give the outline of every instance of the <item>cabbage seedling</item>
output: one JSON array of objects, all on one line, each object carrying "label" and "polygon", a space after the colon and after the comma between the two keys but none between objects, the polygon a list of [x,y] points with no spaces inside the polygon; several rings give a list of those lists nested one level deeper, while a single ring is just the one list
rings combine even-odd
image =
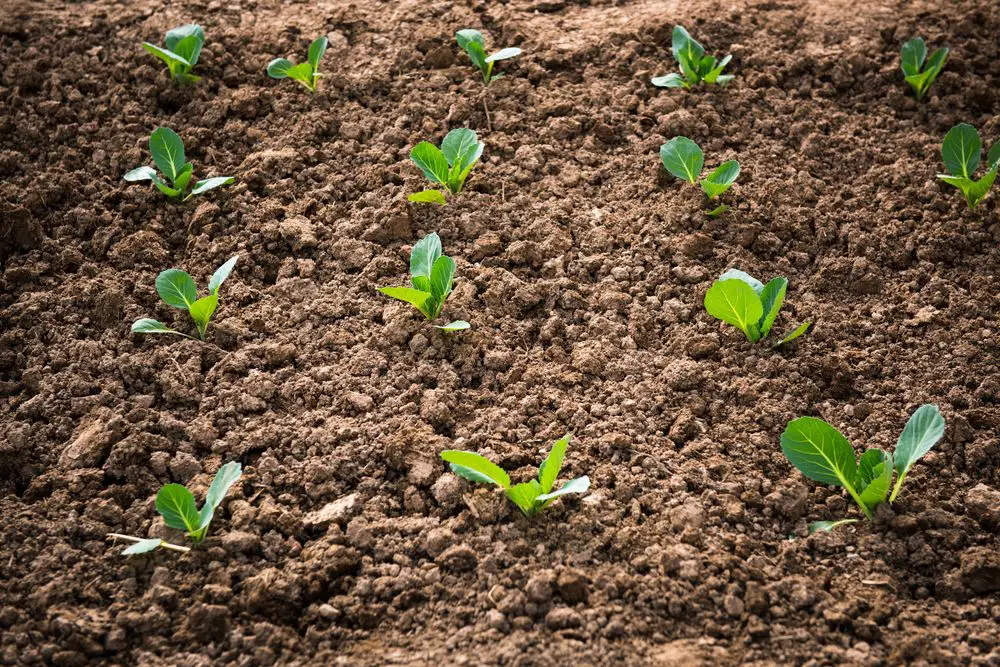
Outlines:
[{"label": "cabbage seedling", "polygon": [[[442,246],[439,236],[435,233],[430,233],[414,245],[410,257],[410,268],[412,287],[380,287],[379,291],[386,295],[412,305],[424,315],[427,320],[434,320],[439,316],[446,300],[452,290],[455,268],[455,263],[451,258],[442,254]],[[435,327],[446,331],[455,332],[470,328],[469,322],[458,320],[445,325]]]},{"label": "cabbage seedling", "polygon": [[[740,174],[740,165],[738,161],[730,160],[721,164],[704,179],[698,180],[704,167],[704,153],[694,141],[686,137],[680,136],[672,139],[660,147],[661,162],[670,174],[693,185],[700,185],[709,202],[713,202],[730,188]],[[728,205],[722,204],[708,213],[713,218],[728,210]]]},{"label": "cabbage seedling", "polygon": [[994,143],[987,154],[987,172],[978,180],[974,180],[974,174],[981,161],[982,142],[976,129],[971,125],[963,123],[954,127],[946,134],[941,151],[947,174],[939,174],[938,178],[960,189],[965,197],[969,210],[975,208],[988,194],[1000,169],[1000,140]]},{"label": "cabbage seedling", "polygon": [[906,82],[910,84],[915,93],[918,100],[922,100],[942,69],[948,57],[949,48],[939,48],[927,60],[927,49],[923,38],[918,37],[904,43],[901,50],[901,68],[904,74]]},{"label": "cabbage seedling", "polygon": [[[211,277],[208,285],[209,295],[199,299],[194,279],[187,273],[178,269],[169,269],[162,272],[156,277],[155,286],[160,297],[167,305],[187,311],[195,323],[200,339],[204,340],[208,324],[218,305],[220,286],[229,275],[238,259],[238,255],[232,257],[215,271]],[[151,333],[172,334],[194,339],[194,337],[172,329],[154,319],[142,318],[135,322],[130,330],[134,333]]]},{"label": "cabbage seedling", "polygon": [[504,489],[506,495],[526,517],[531,518],[537,515],[558,497],[571,493],[582,494],[590,488],[590,481],[588,476],[578,477],[566,483],[557,490],[552,491],[559,474],[570,439],[568,434],[554,444],[549,454],[539,467],[538,478],[512,486],[508,474],[501,468],[484,457],[473,452],[454,450],[447,450],[441,453],[441,458],[450,464],[451,471],[468,480],[478,483],[494,484]]},{"label": "cabbage seedling", "polygon": [[[181,484],[168,484],[161,488],[156,497],[155,506],[168,527],[183,531],[196,545],[204,540],[215,512],[233,484],[242,476],[242,465],[238,462],[231,462],[222,466],[216,474],[207,492],[205,501],[201,509],[197,509],[194,494]],[[134,555],[148,552],[161,547],[172,550],[187,552],[189,548],[171,544],[157,538],[144,539],[118,534],[111,534],[108,536],[125,539],[135,542],[122,552],[122,555]]]},{"label": "cabbage seedling", "polygon": [[[944,434],[945,422],[936,405],[924,404],[913,413],[898,440],[893,454],[877,449],[868,449],[857,460],[851,444],[839,431],[821,419],[813,417],[801,417],[791,421],[781,436],[781,448],[788,459],[806,478],[826,484],[844,487],[855,501],[866,518],[871,519],[875,508],[883,502],[894,502],[901,490],[907,475],[915,463],[934,447]],[[819,530],[830,530],[851,520],[830,521],[810,524],[810,533]],[[892,485],[893,470],[897,481]]]},{"label": "cabbage seedling", "polygon": [[[784,277],[773,278],[765,285],[751,275],[736,269],[730,269],[720,276],[705,294],[704,304],[707,312],[714,317],[738,328],[744,333],[749,341],[756,342],[766,337],[770,332],[783,304],[788,282]],[[777,342],[773,347],[777,347],[799,337],[807,331],[811,323],[807,321]]]},{"label": "cabbage seedling", "polygon": [[[449,194],[456,195],[461,191],[471,170],[481,157],[484,147],[473,130],[466,128],[458,128],[449,132],[442,142],[440,149],[427,141],[420,142],[412,149],[410,155],[411,159],[429,180],[444,187]],[[435,189],[428,189],[408,196],[409,201],[420,203],[435,203],[444,205],[446,201],[445,194]]]},{"label": "cabbage seedling", "polygon": [[677,24],[672,31],[672,53],[682,73],[672,73],[652,78],[651,82],[657,87],[690,89],[694,85],[701,83],[724,85],[735,77],[732,75],[721,74],[733,56],[727,55],[719,62],[714,56],[706,55],[703,46],[691,37],[689,33],[681,26]]},{"label": "cabbage seedling", "polygon": [[191,197],[234,182],[234,177],[212,177],[197,181],[188,193],[184,195],[193,177],[193,164],[185,161],[185,152],[183,142],[177,133],[166,127],[159,127],[151,134],[148,144],[154,162],[162,175],[150,166],[143,166],[131,170],[124,175],[124,180],[129,182],[152,181],[158,190],[169,197],[186,202]]},{"label": "cabbage seedling", "polygon": [[486,54],[484,37],[479,31],[472,29],[463,29],[456,32],[456,39],[459,45],[469,56],[473,63],[480,71],[483,77],[484,85],[488,86],[492,81],[501,78],[503,74],[493,74],[494,63],[519,56],[522,52],[520,48],[514,47],[504,48],[490,55]]},{"label": "cabbage seedling", "polygon": [[165,62],[173,79],[182,83],[195,82],[201,78],[190,73],[192,69],[197,63],[205,40],[205,33],[199,25],[189,24],[168,31],[165,36],[165,49],[145,41],[142,46],[146,51]]},{"label": "cabbage seedling", "polygon": [[311,92],[316,92],[318,81],[320,77],[319,64],[328,46],[328,37],[322,36],[312,42],[308,49],[307,62],[295,65],[286,58],[278,58],[271,61],[267,68],[268,75],[275,79],[281,79],[290,78],[298,82]]}]

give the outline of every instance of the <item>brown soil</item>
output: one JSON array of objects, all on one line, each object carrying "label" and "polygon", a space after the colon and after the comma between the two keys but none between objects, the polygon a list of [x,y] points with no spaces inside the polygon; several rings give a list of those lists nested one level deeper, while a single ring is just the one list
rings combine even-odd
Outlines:
[{"label": "brown soil", "polygon": [[[941,137],[958,121],[975,124],[989,143],[1000,136],[1000,6],[992,0],[945,2],[559,0],[340,2],[65,3],[5,2],[0,12],[0,506],[0,662],[35,665],[924,664],[1000,664],[1000,527],[997,193],[971,214],[956,190],[936,182]],[[875,522],[807,538],[806,521],[852,514],[843,493],[805,481],[782,457],[777,439],[790,417],[819,414],[858,444],[891,447],[910,412],[925,401],[940,405],[949,424],[944,442],[913,471],[900,501]],[[526,480],[552,441],[568,430],[575,434],[564,476],[590,474],[589,496],[561,501],[534,523],[515,515],[495,493],[460,482],[436,457],[446,447],[478,450]],[[226,460],[241,460],[246,473],[218,514],[211,539],[185,557],[167,551],[125,560],[104,534],[166,535],[152,508],[157,488],[173,480],[202,490]],[[786,275],[792,288],[776,331],[815,318],[815,330],[787,351],[752,345],[705,314],[700,302],[712,278],[734,265],[762,277]],[[239,253],[209,344],[129,334],[130,323],[142,315],[181,322],[154,294],[154,275],[170,265],[186,269],[200,282],[233,253]],[[439,232],[461,278],[445,316],[471,320],[469,333],[444,335],[374,289],[403,282],[409,245],[429,231]],[[408,147],[464,124],[479,131],[487,148],[464,193],[445,208],[410,208],[404,196],[424,186]],[[233,174],[238,183],[180,207],[121,176],[147,160],[146,138],[160,124],[179,130],[199,173]],[[711,165],[736,156],[744,167],[726,216],[707,220],[698,193],[666,177],[655,153],[678,133],[700,142]],[[668,32],[680,21],[713,53],[734,53],[733,84],[689,92],[657,90],[647,80],[672,69]],[[177,89],[138,44],[189,20],[201,22],[209,36],[194,86]],[[451,36],[462,27],[483,28],[493,43],[525,49],[490,90],[488,131],[479,82]],[[916,105],[897,71],[899,45],[916,33],[953,54],[926,104]],[[302,58],[310,39],[324,32],[332,39],[319,95],[267,78],[264,65],[278,54]]]}]

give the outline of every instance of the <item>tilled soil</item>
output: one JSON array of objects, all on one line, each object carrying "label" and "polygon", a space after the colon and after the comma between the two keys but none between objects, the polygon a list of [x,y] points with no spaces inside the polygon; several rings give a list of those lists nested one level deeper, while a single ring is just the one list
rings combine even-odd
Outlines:
[{"label": "tilled soil", "polygon": [[[0,647],[3,665],[377,665],[1000,664],[1000,526],[997,193],[971,213],[957,191],[938,182],[940,139],[957,122],[975,124],[988,145],[1000,136],[1000,7],[994,2],[718,2],[512,0],[508,2],[8,2],[0,10],[0,512]],[[912,472],[899,502],[866,523],[808,537],[806,522],[854,515],[843,493],[808,482],[783,459],[777,441],[789,418],[821,415],[860,446],[891,447],[912,409],[924,402],[939,404],[948,422],[945,439]],[[529,523],[492,491],[459,481],[436,456],[445,448],[475,449],[526,481],[555,438],[574,433],[563,477],[590,475],[591,493],[563,499]],[[171,480],[203,492],[220,464],[240,460],[246,472],[216,516],[210,539],[190,553],[121,557],[107,532],[171,537],[152,508],[156,490]],[[813,318],[815,330],[785,350],[753,345],[703,312],[702,298],[713,278],[734,265],[763,278],[786,275],[791,285],[777,332]],[[129,334],[132,321],[149,315],[183,328],[181,314],[160,304],[152,283],[162,268],[183,267],[203,286],[214,267],[239,253],[207,343]],[[431,230],[439,233],[460,277],[444,315],[474,325],[459,336],[438,331],[374,288],[405,282],[409,247]],[[464,192],[445,208],[410,206],[404,197],[425,186],[408,148],[464,125],[477,130],[487,147]],[[179,206],[121,174],[149,161],[145,140],[158,124],[178,130],[200,175],[233,174],[237,184]],[[699,141],[711,166],[736,157],[744,167],[725,216],[707,219],[700,193],[666,176],[656,150],[675,134]],[[679,21],[713,53],[734,55],[732,84],[687,92],[655,89],[648,77],[673,70],[668,34]],[[194,20],[208,33],[195,85],[179,88],[138,44]],[[917,33],[953,54],[925,104],[916,104],[898,69],[899,45]],[[487,94],[452,35],[465,26],[483,29],[492,45],[524,48]],[[319,94],[265,76],[266,62],[282,54],[299,60],[319,33],[332,41]]]}]

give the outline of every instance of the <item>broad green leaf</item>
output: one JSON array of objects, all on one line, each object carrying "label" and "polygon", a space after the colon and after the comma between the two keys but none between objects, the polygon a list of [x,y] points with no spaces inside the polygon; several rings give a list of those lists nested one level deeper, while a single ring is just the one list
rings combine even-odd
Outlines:
[{"label": "broad green leaf", "polygon": [[894,465],[897,472],[901,477],[906,475],[913,465],[917,461],[933,448],[944,435],[945,427],[945,421],[937,407],[932,404],[925,404],[916,410],[906,424],[897,442],[894,454]]},{"label": "broad green leaf", "polygon": [[411,194],[407,197],[408,201],[416,203],[433,203],[442,205],[446,205],[446,199],[444,194],[438,190],[428,189],[420,192]]},{"label": "broad green leaf", "polygon": [[715,218],[719,216],[730,209],[730,206],[725,204],[721,204],[707,213],[708,217]]},{"label": "broad green leaf", "polygon": [[855,487],[863,503],[869,510],[874,511],[877,506],[885,501],[888,493],[892,478],[892,465],[891,458],[883,451],[876,449],[869,449],[860,457],[855,482]]},{"label": "broad green leaf", "polygon": [[187,62],[183,57],[171,51],[145,41],[142,46],[146,51],[165,62],[173,73],[175,67],[179,65],[187,68],[191,68],[191,63]]},{"label": "broad green leaf", "polygon": [[178,43],[189,36],[193,36],[203,43],[205,40],[205,34],[202,28],[196,24],[188,24],[172,29],[165,34],[165,44],[168,49],[175,50]]},{"label": "broad green leaf", "polygon": [[286,76],[304,84],[311,89],[313,82],[313,67],[308,61],[294,66],[287,70]]},{"label": "broad green leaf", "polygon": [[453,473],[465,479],[478,483],[495,484],[494,480],[489,477],[470,468],[454,464],[449,464]]},{"label": "broad green leaf", "polygon": [[136,542],[122,551],[121,554],[127,556],[147,553],[156,549],[161,545],[162,541],[158,538],[149,538]]},{"label": "broad green leaf", "polygon": [[940,48],[934,52],[928,62],[927,68],[925,71],[925,77],[918,95],[922,98],[933,84],[947,60],[949,49],[945,48]]},{"label": "broad green leaf", "polygon": [[[937,177],[945,182],[958,188],[963,194],[967,201],[971,201],[970,194],[977,182],[962,176],[955,176],[948,174],[938,174]],[[970,208],[973,206],[970,202]]]},{"label": "broad green leaf", "polygon": [[734,160],[730,160],[722,164],[718,167],[705,179],[700,182],[702,188],[710,200],[714,199],[730,188],[740,174],[740,166],[738,161]]},{"label": "broad green leaf", "polygon": [[157,320],[149,318],[142,318],[133,323],[131,330],[132,333],[155,333],[179,335],[187,337],[185,334],[171,329]]},{"label": "broad green leaf", "polygon": [[542,493],[549,493],[558,477],[571,436],[567,434],[566,436],[554,443],[550,452],[539,468],[538,477]]},{"label": "broad green leaf", "polygon": [[760,339],[760,332],[757,325],[763,315],[763,308],[761,300],[752,287],[742,280],[738,279],[729,279],[715,282],[707,292],[704,301],[705,308],[709,314],[740,329],[752,343]]},{"label": "broad green leaf", "polygon": [[450,167],[455,167],[460,171],[464,170],[466,166],[475,162],[481,156],[483,149],[483,144],[479,142],[476,132],[468,128],[457,128],[450,131],[443,140],[441,146],[441,151]]},{"label": "broad green leaf", "polygon": [[811,321],[806,321],[790,333],[777,342],[771,347],[776,348],[797,338],[806,333],[811,325]]},{"label": "broad green leaf", "polygon": [[486,69],[485,39],[481,33],[472,29],[459,30],[456,34],[456,39],[460,47],[468,54],[475,65],[481,70]]},{"label": "broad green leaf", "polygon": [[1000,140],[997,140],[988,151],[987,161],[990,166],[994,166],[1000,163]]},{"label": "broad green leaf", "polygon": [[412,305],[418,309],[426,318],[431,319],[432,316],[427,309],[427,303],[432,297],[431,293],[407,287],[381,287],[377,290],[386,295]]},{"label": "broad green leaf", "polygon": [[199,524],[199,517],[192,492],[180,484],[166,484],[157,494],[155,504],[157,510],[163,517],[165,524],[172,528],[189,532],[198,530]]},{"label": "broad green leaf", "polygon": [[190,275],[180,269],[169,269],[160,273],[155,280],[155,287],[162,300],[169,305],[176,308],[187,309],[198,299],[196,285]]},{"label": "broad green leaf", "polygon": [[699,63],[704,54],[704,49],[701,44],[694,40],[682,26],[678,25],[673,29],[672,36],[672,53],[675,59],[681,64],[690,63],[692,67],[697,63]]},{"label": "broad green leaf", "polygon": [[197,195],[222,186],[228,185],[233,183],[235,179],[232,177],[213,177],[198,181],[192,189],[189,196]]},{"label": "broad green leaf", "polygon": [[199,529],[203,529],[209,525],[214,515],[214,511],[220,504],[233,484],[242,476],[242,465],[238,462],[229,462],[222,466],[216,474],[207,492],[205,503],[199,513]]},{"label": "broad green leaf", "polygon": [[513,58],[519,56],[522,52],[521,48],[513,47],[507,47],[489,55],[485,60],[487,63],[500,61]]},{"label": "broad green leaf", "polygon": [[193,173],[193,164],[188,161],[182,168],[173,184],[176,189],[183,192],[191,180]]},{"label": "broad green leaf", "polygon": [[430,281],[431,292],[434,298],[438,302],[443,302],[451,291],[455,269],[455,263],[449,256],[441,256],[434,263],[431,274]]},{"label": "broad green leaf", "polygon": [[926,58],[927,51],[925,43],[922,38],[918,37],[905,42],[901,50],[901,69],[907,77],[919,74]]},{"label": "broad green leaf", "polygon": [[536,502],[542,501],[546,502],[563,495],[572,493],[577,494],[586,492],[590,486],[590,481],[588,476],[583,476],[569,481],[556,491],[548,493],[541,494],[535,498]]},{"label": "broad green leaf", "polygon": [[966,193],[966,197],[970,208],[973,208],[981,202],[989,192],[997,177],[999,164],[994,164],[988,172],[980,180],[972,182]]},{"label": "broad green leaf", "polygon": [[185,164],[184,144],[178,134],[168,127],[159,127],[152,132],[149,141],[149,146],[153,159],[159,170],[169,178],[171,182],[175,181]]},{"label": "broad green leaf", "polygon": [[699,146],[694,141],[679,135],[661,146],[660,153],[661,160],[669,173],[676,177],[695,185],[704,165],[704,155]]},{"label": "broad green leaf", "polygon": [[972,177],[981,159],[981,141],[978,133],[974,127],[968,124],[962,123],[952,128],[946,135],[942,147],[942,156],[947,172],[954,176]]},{"label": "broad green leaf", "polygon": [[201,38],[197,35],[193,34],[180,39],[174,46],[168,47],[173,52],[185,60],[192,67],[198,62],[204,41],[203,37]]},{"label": "broad green leaf", "polygon": [[218,297],[215,293],[195,301],[189,308],[189,312],[198,329],[199,334],[203,339],[208,325],[218,305]]},{"label": "broad green leaf", "polygon": [[216,270],[212,275],[208,284],[208,289],[210,293],[217,295],[222,283],[229,277],[240,255],[234,255]]},{"label": "broad green leaf", "polygon": [[131,170],[124,174],[123,179],[129,182],[146,181],[144,180],[160,181],[156,171],[152,168],[148,166],[143,166]]},{"label": "broad green leaf", "polygon": [[522,512],[526,517],[533,517],[541,507],[536,507],[536,500],[541,494],[541,488],[538,481],[534,479],[527,482],[518,484],[506,490],[506,495]]},{"label": "broad green leaf", "polygon": [[845,437],[836,429],[820,419],[812,417],[801,417],[790,421],[781,437],[781,448],[791,463],[808,478],[823,483],[853,489],[852,483],[856,476],[856,462],[853,449]]},{"label": "broad green leaf", "polygon": [[700,78],[704,79],[704,77],[715,67],[716,61],[716,57],[709,55],[705,55],[698,61],[697,72]]},{"label": "broad green leaf", "polygon": [[158,182],[154,181],[155,187],[162,193],[170,197],[179,198],[183,194],[180,190],[170,187],[166,185],[162,182]]},{"label": "broad green leaf", "polygon": [[444,325],[435,325],[435,328],[448,332],[456,332],[469,329],[471,326],[469,322],[462,320],[456,320]]},{"label": "broad green leaf", "polygon": [[676,73],[670,73],[665,75],[654,77],[650,80],[654,86],[668,88],[688,88],[690,87],[684,77]]},{"label": "broad green leaf", "polygon": [[414,146],[410,153],[410,158],[418,167],[428,179],[443,186],[448,187],[449,165],[442,151],[429,142],[423,141]]},{"label": "broad green leaf", "polygon": [[730,75],[723,79],[722,74],[724,69],[732,59],[732,55],[727,55],[712,69],[705,75],[704,80],[705,82],[711,84],[716,83],[723,84],[734,78]]},{"label": "broad green leaf", "polygon": [[270,77],[277,79],[282,79],[287,78],[289,70],[294,66],[292,62],[285,58],[276,58],[269,63],[267,67],[267,72]]},{"label": "broad green leaf", "polygon": [[453,471],[455,466],[471,470],[478,474],[483,476],[493,483],[505,489],[510,489],[510,478],[504,470],[484,457],[476,453],[456,450],[446,450],[441,453],[441,458],[452,465]]},{"label": "broad green leaf", "polygon": [[775,320],[779,313],[786,293],[788,281],[783,277],[777,277],[769,281],[760,294],[760,298],[764,313],[758,324],[762,337],[766,337],[769,333]]},{"label": "broad green leaf", "polygon": [[314,72],[318,72],[319,68],[319,64],[327,49],[329,41],[326,36],[321,36],[313,41],[310,45],[308,51],[308,61],[312,66]]},{"label": "broad green leaf", "polygon": [[858,519],[840,519],[842,520],[828,521],[816,521],[808,524],[808,534],[811,535],[817,532],[829,532],[840,526],[858,522]]},{"label": "broad green leaf", "polygon": [[719,277],[718,281],[722,281],[732,279],[737,279],[742,280],[752,287],[759,296],[764,291],[764,284],[749,274],[740,270],[734,268],[726,271]]},{"label": "broad green leaf", "polygon": [[[421,239],[413,246],[410,256],[410,271],[411,277],[422,276],[430,279],[435,262],[442,256],[442,246],[440,238],[436,232],[432,232]],[[428,285],[427,291],[431,291]]]}]

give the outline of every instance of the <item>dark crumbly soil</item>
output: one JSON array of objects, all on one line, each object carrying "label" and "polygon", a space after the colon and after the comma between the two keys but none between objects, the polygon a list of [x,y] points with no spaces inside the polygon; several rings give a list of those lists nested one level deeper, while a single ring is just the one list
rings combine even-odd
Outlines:
[{"label": "dark crumbly soil", "polygon": [[[994,2],[701,1],[281,2],[6,2],[0,10],[0,538],[0,662],[32,665],[730,664],[995,665],[1000,663],[998,271],[998,195],[970,214],[956,191],[935,181],[941,137],[956,122],[972,122],[990,143],[1000,136],[1000,7]],[[806,521],[852,514],[842,493],[806,482],[780,454],[777,437],[792,416],[820,415],[858,444],[890,448],[912,409],[925,401],[940,405],[949,423],[945,440],[912,473],[900,502],[872,523],[806,538]],[[436,457],[443,448],[477,449],[526,480],[553,439],[574,433],[565,475],[590,474],[590,496],[562,501],[532,524],[512,513],[494,493],[459,482]],[[246,467],[204,546],[181,558],[167,552],[125,560],[104,537],[108,531],[167,536],[152,507],[156,489],[173,480],[202,490],[227,459]],[[700,302],[712,278],[733,265],[763,277],[787,275],[792,286],[777,331],[814,318],[816,330],[787,351],[751,345],[704,313]],[[186,269],[200,281],[234,252],[241,258],[225,289],[211,344],[130,335],[129,324],[142,315],[182,323],[154,294],[153,277],[169,265]],[[440,333],[374,289],[403,282],[409,246],[430,230],[440,233],[461,279],[445,314],[475,326],[462,336]],[[404,195],[424,186],[407,149],[464,124],[480,132],[487,149],[464,194],[445,208],[410,208]],[[200,175],[232,174],[238,184],[180,207],[120,176],[148,159],[145,139],[157,124],[179,130]],[[736,156],[744,167],[728,215],[709,221],[696,191],[665,177],[655,152],[677,133],[699,141],[711,165]],[[669,31],[680,21],[714,53],[734,53],[733,85],[685,92],[654,89],[647,79],[670,70]],[[203,24],[209,37],[194,86],[177,89],[138,44],[190,20]],[[462,27],[482,27],[494,43],[526,50],[489,91],[489,128],[480,84],[451,36]],[[953,51],[927,103],[915,104],[898,72],[898,46],[916,33]],[[321,92],[310,99],[296,84],[267,79],[264,65],[278,54],[302,58],[309,40],[324,32],[332,39]]]}]

